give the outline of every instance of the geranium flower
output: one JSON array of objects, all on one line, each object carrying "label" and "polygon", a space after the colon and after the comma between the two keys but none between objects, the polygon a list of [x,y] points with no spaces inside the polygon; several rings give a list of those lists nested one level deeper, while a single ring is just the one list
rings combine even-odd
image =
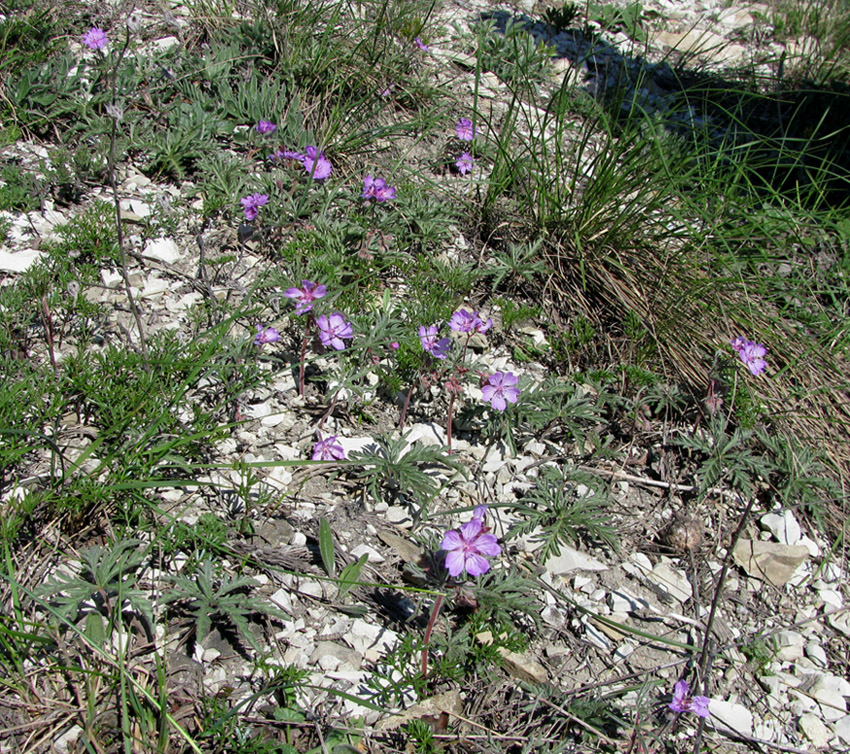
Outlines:
[{"label": "geranium flower", "polygon": [[264,194],[255,193],[245,197],[240,200],[244,209],[245,217],[248,221],[253,221],[258,215],[259,207],[266,205],[268,203],[269,199],[268,195]]},{"label": "geranium flower", "polygon": [[92,50],[102,50],[108,43],[108,39],[106,33],[100,27],[91,27],[81,38],[82,43]]},{"label": "geranium flower", "polygon": [[257,326],[257,333],[254,341],[254,345],[261,346],[268,343],[273,343],[281,340],[281,336],[275,328],[271,327],[264,327],[258,324]]},{"label": "geranium flower", "polygon": [[684,680],[680,680],[675,684],[674,689],[673,698],[668,708],[677,713],[692,712],[700,717],[706,718],[710,715],[709,706],[710,699],[704,696],[689,696],[690,688],[688,682]]},{"label": "geranium flower", "polygon": [[413,41],[416,46],[421,50],[425,51],[429,51],[429,47],[417,36]]},{"label": "geranium flower", "polygon": [[495,535],[484,532],[483,516],[474,518],[456,530],[447,531],[439,547],[448,553],[445,560],[446,567],[452,577],[457,577],[465,570],[469,576],[475,577],[486,573],[491,567],[487,557],[496,557],[502,552]]},{"label": "geranium flower", "polygon": [[258,133],[262,135],[269,135],[274,133],[277,129],[277,125],[272,122],[266,120],[260,119],[255,128]]},{"label": "geranium flower", "polygon": [[470,173],[474,165],[475,158],[468,152],[463,152],[457,159],[454,164],[459,173],[463,175]]},{"label": "geranium flower", "polygon": [[324,180],[332,173],[332,164],[318,148],[314,146],[306,146],[303,160],[303,164],[306,171],[316,180]]},{"label": "geranium flower", "polygon": [[360,197],[367,200],[374,199],[378,202],[384,202],[396,198],[396,187],[387,185],[384,179],[380,178],[374,178],[370,175],[364,176],[364,187]]},{"label": "geranium flower", "polygon": [[319,335],[321,343],[326,347],[330,346],[337,350],[344,350],[345,346],[344,339],[349,339],[353,338],[353,329],[351,323],[347,322],[341,313],[332,313],[330,316],[322,315],[317,318],[316,322],[319,329]]},{"label": "geranium flower", "polygon": [[762,374],[766,368],[766,362],[764,358],[767,352],[764,345],[751,341],[740,335],[731,340],[730,344],[737,353],[742,362],[746,365],[751,373],[755,376]]},{"label": "geranium flower", "polygon": [[477,312],[472,313],[465,309],[461,309],[453,314],[449,321],[450,328],[454,331],[467,333],[476,332],[482,334],[492,327],[492,319],[488,319],[485,323],[479,316]]},{"label": "geranium flower", "polygon": [[337,443],[338,435],[331,435],[315,443],[313,448],[312,457],[312,461],[329,461],[344,460],[346,456],[343,446]]},{"label": "geranium flower", "polygon": [[479,132],[477,128],[474,128],[471,120],[464,117],[459,120],[456,125],[456,133],[458,138],[462,141],[471,142]]},{"label": "geranium flower", "polygon": [[303,163],[305,156],[303,153],[291,150],[283,150],[279,149],[267,157],[268,159],[275,162],[281,162],[287,160],[295,161]]},{"label": "geranium flower", "polygon": [[489,377],[488,384],[484,385],[482,389],[482,395],[484,400],[490,402],[492,407],[498,411],[505,411],[507,402],[516,403],[519,396],[519,390],[515,387],[518,382],[518,377],[510,372],[502,372],[498,371]]},{"label": "geranium flower", "polygon": [[296,307],[296,314],[304,314],[312,310],[314,301],[325,296],[327,292],[325,285],[316,283],[308,280],[302,280],[302,288],[291,287],[284,292],[284,296],[288,298],[297,300]]},{"label": "geranium flower", "polygon": [[445,359],[451,344],[448,338],[437,339],[438,328],[435,324],[429,327],[421,326],[419,329],[419,336],[423,349],[437,359]]}]

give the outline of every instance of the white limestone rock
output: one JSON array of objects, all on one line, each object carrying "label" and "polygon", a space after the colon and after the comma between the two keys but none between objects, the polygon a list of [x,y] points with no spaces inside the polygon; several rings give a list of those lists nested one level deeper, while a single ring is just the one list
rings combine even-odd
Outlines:
[{"label": "white limestone rock", "polygon": [[828,728],[816,714],[808,713],[801,716],[799,723],[799,727],[808,740],[817,748],[823,748],[827,746],[832,736]]},{"label": "white limestone rock", "polygon": [[24,249],[13,252],[0,250],[0,272],[21,273],[26,271],[34,264],[45,256],[43,252],[33,249]]},{"label": "white limestone rock", "polygon": [[710,720],[718,730],[739,734],[749,737],[753,736],[753,716],[750,710],[742,704],[735,702],[712,699],[709,706]]},{"label": "white limestone rock", "polygon": [[173,264],[180,260],[182,255],[180,250],[175,241],[169,238],[153,239],[147,243],[143,251],[143,256],[166,264]]},{"label": "white limestone rock", "polygon": [[561,575],[575,571],[604,571],[608,570],[608,566],[596,559],[586,554],[565,545],[560,545],[560,555],[551,556],[544,564],[545,569],[553,575]]}]

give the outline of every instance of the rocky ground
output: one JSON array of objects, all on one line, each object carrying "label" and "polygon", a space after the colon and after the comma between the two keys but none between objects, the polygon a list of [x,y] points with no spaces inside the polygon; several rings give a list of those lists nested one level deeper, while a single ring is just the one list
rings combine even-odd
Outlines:
[{"label": "rocky ground", "polygon": [[[232,542],[234,556],[222,565],[255,579],[264,598],[280,613],[261,638],[273,664],[302,668],[311,674],[301,704],[327,720],[362,716],[375,739],[411,718],[448,713],[451,726],[471,736],[511,736],[496,712],[520,683],[547,684],[556,690],[548,705],[595,688],[617,697],[620,709],[661,708],[702,642],[718,575],[722,571],[740,510],[723,494],[712,496],[696,510],[681,503],[688,486],[662,480],[663,440],[652,427],[628,458],[594,466],[593,472],[610,485],[610,522],[619,533],[619,549],[584,544],[541,559],[539,531],[510,540],[494,568],[515,568],[537,581],[540,623],[532,647],[521,653],[504,652],[504,673],[478,679],[478,697],[471,687],[443,689],[438,696],[420,701],[409,688],[391,715],[357,701],[379,685],[387,655],[428,618],[430,595],[396,590],[421,565],[429,543],[467,519],[473,506],[487,504],[491,529],[501,537],[522,519],[517,507],[545,466],[562,464],[561,446],[542,435],[513,450],[503,443],[487,443],[459,426],[452,450],[465,475],[445,467],[432,472],[442,485],[431,512],[465,511],[422,522],[404,499],[376,501],[358,491],[334,465],[301,467],[279,463],[308,459],[320,419],[323,433],[337,435],[348,455],[371,447],[381,432],[398,433],[399,401],[375,394],[378,424],[365,430],[342,411],[323,418],[327,407],[314,389],[297,396],[297,352],[273,345],[265,347],[262,368],[274,373],[269,387],[247,393],[234,413],[241,423],[217,447],[221,464],[254,463],[263,505],[242,499],[243,471],[213,471],[197,480],[221,491],[211,496],[190,488],[163,492],[164,512],[193,527],[210,512],[225,521],[249,515],[253,532]],[[759,513],[737,540],[712,626],[710,713],[703,731],[711,750],[840,751],[850,749],[848,659],[850,617],[845,606],[847,566],[810,522],[787,509]],[[628,77],[636,105],[661,113],[678,86],[672,68],[684,59],[705,68],[739,66],[774,71],[783,49],[761,33],[768,6],[654,0],[643,5],[650,31],[647,50],[616,30],[597,42],[529,20],[541,17],[535,4],[501,5],[472,1],[443,3],[423,65],[464,98],[476,89],[463,40],[480,14],[490,14],[501,27],[511,18],[557,49],[556,82],[568,76],[597,93]],[[185,201],[193,186],[152,182],[130,163],[120,167],[119,192],[127,244],[132,256],[130,279],[148,332],[185,327],[193,309],[206,295],[236,301],[256,280],[265,263],[235,227],[209,228],[201,234],[206,255],[233,254],[235,260],[218,280],[199,281],[199,235]],[[215,628],[187,657],[178,634],[156,625],[156,641],[167,648],[170,694],[188,704],[204,692],[236,700],[252,698],[257,686],[256,663]],[[2,214],[11,226],[0,252],[0,272],[7,283],[41,257],[40,246],[87,203],[112,200],[106,188],[87,191],[81,206],[60,207],[46,199],[42,211]],[[444,445],[447,441],[440,390],[414,399],[403,438],[410,445]],[[342,596],[315,553],[320,517],[329,521],[341,563],[368,557],[362,585]],[[113,308],[105,340],[118,340],[135,331],[120,273],[104,270],[100,285],[84,294]],[[541,384],[547,369],[536,362],[516,364],[510,344],[493,336],[474,345],[476,362],[483,371],[511,370]],[[49,157],[44,145],[24,141],[3,148],[0,157],[39,169]],[[506,87],[495,74],[485,72],[477,92],[497,110],[506,101]],[[137,230],[152,214],[172,213],[174,232],[146,241]],[[178,44],[186,15],[180,5],[169,10],[173,33],[150,42],[152,50]],[[476,254],[472,241],[459,228],[446,254],[463,260]],[[686,746],[700,720],[693,716],[676,727],[672,745]],[[146,564],[142,580],[154,594],[166,588],[155,563]],[[72,751],[80,729],[69,726],[52,743],[56,751]],[[609,743],[630,751],[628,734],[597,731],[599,746]],[[278,328],[296,326],[283,303]],[[525,334],[541,345],[545,332],[531,325]],[[87,435],[81,430],[67,447],[85,448]],[[140,12],[141,23],[162,23],[156,12]],[[807,39],[788,42],[789,56],[806,47]],[[480,389],[468,387],[466,401],[481,401]],[[69,342],[57,349],[59,360],[74,350]],[[319,359],[312,368],[323,371],[330,363]],[[73,561],[56,565],[73,572]],[[244,571],[238,557],[251,557]],[[497,322],[498,310],[483,310]]]}]

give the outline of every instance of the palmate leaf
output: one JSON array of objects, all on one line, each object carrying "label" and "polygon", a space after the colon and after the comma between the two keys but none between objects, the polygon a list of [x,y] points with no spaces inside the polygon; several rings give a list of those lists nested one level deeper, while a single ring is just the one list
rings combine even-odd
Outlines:
[{"label": "palmate leaf", "polygon": [[535,531],[535,541],[542,541],[543,545],[539,552],[539,556],[543,561],[552,555],[558,555],[562,544],[571,544],[582,538],[601,542],[616,550],[618,544],[617,533],[611,523],[607,508],[607,483],[591,473],[567,467],[561,469],[545,468],[537,485],[515,506],[520,515],[520,522],[510,529],[506,540]]},{"label": "palmate leaf", "polygon": [[94,546],[82,550],[79,572],[75,574],[57,573],[35,591],[37,596],[48,598],[53,608],[67,620],[75,621],[81,611],[95,611],[113,620],[129,609],[147,618],[149,625],[153,624],[152,606],[146,594],[135,588],[136,571],[143,561],[146,554],[139,549],[140,541],[135,539],[118,541],[111,546]]},{"label": "palmate leaf", "polygon": [[257,613],[280,618],[285,618],[283,613],[264,601],[253,598],[246,592],[259,584],[251,577],[232,578],[219,573],[211,559],[203,562],[194,577],[178,576],[170,578],[175,587],[159,599],[161,604],[173,604],[182,615],[193,617],[195,640],[200,643],[212,630],[213,622],[231,625],[250,646],[259,652],[261,648],[250,630],[249,623],[250,616]]},{"label": "palmate leaf", "polygon": [[681,446],[698,452],[703,455],[702,462],[696,473],[700,495],[704,496],[723,481],[746,498],[754,494],[756,481],[760,478],[767,480],[777,467],[769,456],[758,451],[755,431],[736,427],[730,433],[726,418],[719,417],[712,420],[708,432],[683,436],[675,442]]},{"label": "palmate leaf", "polygon": [[418,505],[420,513],[426,512],[428,504],[441,487],[436,472],[453,471],[463,473],[463,468],[457,459],[449,455],[447,449],[441,446],[428,446],[417,443],[408,446],[407,436],[397,439],[386,436],[376,437],[375,443],[361,452],[353,452],[350,458],[363,466],[356,474],[364,482],[366,489],[372,498],[379,501],[387,497],[392,500],[400,500]]}]

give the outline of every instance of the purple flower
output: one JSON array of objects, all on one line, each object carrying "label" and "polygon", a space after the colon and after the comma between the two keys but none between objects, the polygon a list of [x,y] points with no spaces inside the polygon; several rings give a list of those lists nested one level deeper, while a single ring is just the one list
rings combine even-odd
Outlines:
[{"label": "purple flower", "polygon": [[400,348],[400,344],[396,341],[394,341],[389,344],[389,348],[392,350],[397,350]]},{"label": "purple flower", "polygon": [[306,146],[303,160],[303,164],[306,171],[316,180],[324,180],[332,173],[332,164],[325,156],[323,151],[314,146]]},{"label": "purple flower", "polygon": [[462,141],[471,142],[479,132],[477,128],[474,128],[471,120],[464,117],[458,121],[455,128],[458,139]]},{"label": "purple flower", "polygon": [[454,163],[457,170],[463,175],[471,172],[475,161],[475,158],[468,152],[463,152]]},{"label": "purple flower", "polygon": [[326,347],[330,346],[337,350],[344,350],[345,346],[343,339],[349,339],[353,338],[353,329],[351,324],[345,320],[342,314],[338,313],[333,313],[329,316],[321,315],[316,320],[319,331],[320,342]]},{"label": "purple flower", "polygon": [[472,520],[461,526],[459,530],[451,530],[446,533],[439,547],[448,553],[445,560],[446,567],[452,577],[458,577],[464,570],[472,577],[479,576],[487,572],[490,568],[490,564],[486,558],[498,556],[501,552],[496,536],[485,532],[483,518],[474,517]]},{"label": "purple flower", "polygon": [[450,346],[450,340],[446,338],[437,339],[438,328],[435,324],[429,327],[421,326],[419,329],[419,336],[423,349],[437,359],[445,359]]},{"label": "purple flower", "polygon": [[415,37],[413,41],[416,46],[421,50],[428,52],[429,48],[419,37]]},{"label": "purple flower", "polygon": [[700,717],[705,718],[709,716],[709,705],[710,699],[704,696],[689,696],[690,688],[688,682],[684,680],[680,680],[675,684],[672,702],[668,705],[670,710],[679,713],[690,711]]},{"label": "purple flower", "polygon": [[739,354],[741,350],[749,341],[741,335],[738,335],[730,341],[730,344],[734,350]]},{"label": "purple flower", "polygon": [[281,336],[275,328],[271,327],[264,327],[258,324],[257,326],[257,333],[254,341],[254,345],[261,346],[268,343],[273,343],[281,340]]},{"label": "purple flower", "polygon": [[483,521],[486,515],[487,507],[484,503],[475,507],[473,513],[473,519],[479,519]]},{"label": "purple flower", "polygon": [[472,313],[465,309],[461,309],[453,314],[449,322],[449,326],[453,331],[467,333],[476,332],[482,334],[492,327],[492,320],[488,318],[486,322],[479,317],[478,312]]},{"label": "purple flower", "polygon": [[255,128],[258,133],[262,135],[270,135],[274,133],[277,129],[277,125],[272,122],[266,120],[260,119]]},{"label": "purple flower", "polygon": [[383,98],[388,98],[392,93],[395,87],[394,83],[390,85],[384,89],[379,91],[378,95]]},{"label": "purple flower", "polygon": [[268,195],[264,194],[255,193],[245,197],[240,200],[244,209],[245,217],[248,221],[253,221],[258,215],[259,207],[266,205],[268,203],[269,199]]},{"label": "purple flower", "polygon": [[274,162],[281,162],[287,160],[291,160],[303,163],[305,156],[304,154],[296,151],[279,149],[267,157],[268,159]]},{"label": "purple flower", "polygon": [[312,461],[332,461],[345,459],[345,451],[342,445],[336,442],[339,436],[335,435],[331,435],[315,443],[313,448],[312,457]]},{"label": "purple flower", "polygon": [[764,358],[766,354],[766,349],[764,345],[753,342],[739,335],[734,338],[730,343],[732,347],[737,353],[742,362],[747,366],[751,373],[755,376],[762,374],[766,368],[766,362]]},{"label": "purple flower", "polygon": [[314,301],[325,296],[327,292],[325,285],[316,283],[308,280],[302,280],[302,288],[289,288],[284,292],[284,296],[288,298],[297,300],[296,307],[296,314],[304,314],[312,310]]},{"label": "purple flower", "polygon": [[364,187],[360,197],[366,200],[374,199],[378,202],[383,202],[396,198],[396,188],[393,186],[388,186],[383,178],[374,178],[370,175],[364,176]]},{"label": "purple flower", "polygon": [[498,411],[504,411],[506,408],[506,402],[516,403],[519,396],[519,390],[515,387],[518,382],[517,376],[510,372],[500,372],[498,371],[489,377],[488,382],[482,389],[483,399],[491,403],[492,408]]},{"label": "purple flower", "polygon": [[100,27],[91,27],[82,37],[81,42],[92,50],[102,50],[108,43],[108,39],[106,34]]}]

